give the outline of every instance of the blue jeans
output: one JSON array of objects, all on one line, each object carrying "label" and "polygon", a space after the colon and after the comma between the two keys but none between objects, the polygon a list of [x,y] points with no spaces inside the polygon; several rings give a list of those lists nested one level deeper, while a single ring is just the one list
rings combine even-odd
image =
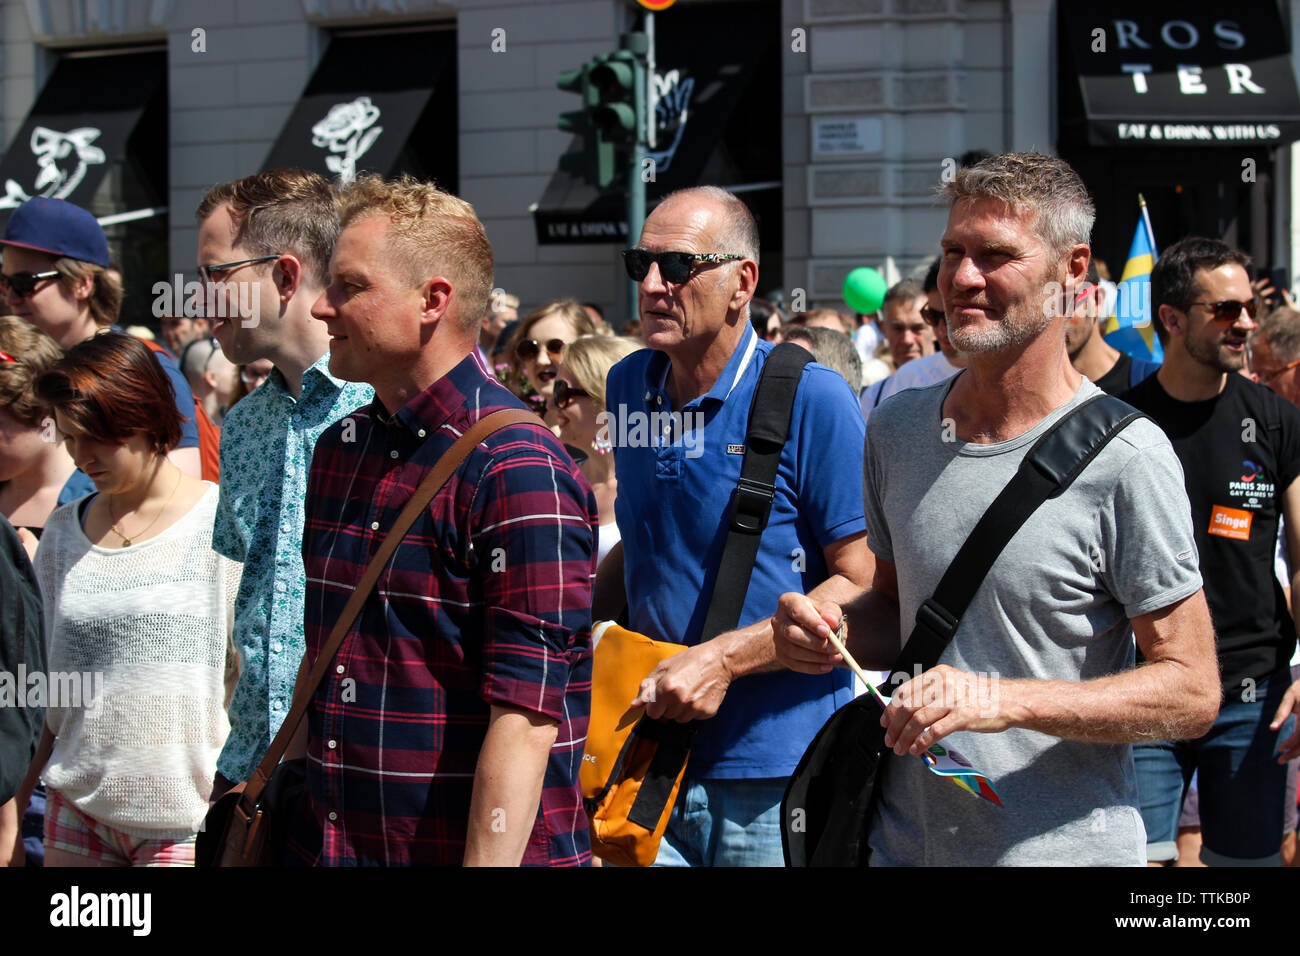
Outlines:
[{"label": "blue jeans", "polygon": [[784,866],[781,839],[780,803],[789,778],[686,780],[682,784],[654,866]]},{"label": "blue jeans", "polygon": [[1241,691],[1225,700],[1210,732],[1196,740],[1137,745],[1133,748],[1143,821],[1147,832],[1149,861],[1176,860],[1177,826],[1189,782],[1196,772],[1202,837],[1201,861],[1209,865],[1279,865],[1287,768],[1277,763],[1277,744],[1292,733],[1295,717],[1291,715],[1277,733],[1267,728],[1289,684],[1289,673],[1281,671],[1256,687],[1253,700],[1241,701]]}]

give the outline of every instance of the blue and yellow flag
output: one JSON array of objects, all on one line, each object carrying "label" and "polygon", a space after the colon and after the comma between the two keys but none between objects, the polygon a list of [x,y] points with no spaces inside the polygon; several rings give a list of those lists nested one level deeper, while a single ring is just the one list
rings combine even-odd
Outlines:
[{"label": "blue and yellow flag", "polygon": [[1153,324],[1153,310],[1150,286],[1150,276],[1156,257],[1156,246],[1145,202],[1139,194],[1140,216],[1117,291],[1116,301],[1111,304],[1111,314],[1102,327],[1104,340],[1113,347],[1132,356],[1159,362],[1163,362],[1163,352]]}]

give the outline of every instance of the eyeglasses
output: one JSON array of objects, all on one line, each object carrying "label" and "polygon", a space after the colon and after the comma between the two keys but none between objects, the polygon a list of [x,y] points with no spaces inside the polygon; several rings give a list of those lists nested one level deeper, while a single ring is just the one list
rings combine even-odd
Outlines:
[{"label": "eyeglasses", "polygon": [[625,266],[629,278],[636,282],[642,282],[648,274],[651,263],[657,263],[661,275],[665,281],[675,284],[684,284],[689,280],[696,263],[716,263],[733,260],[744,260],[743,255],[713,253],[701,254],[674,251],[655,253],[640,249],[629,249],[622,252]]},{"label": "eyeglasses", "polygon": [[1268,385],[1277,379],[1286,372],[1293,368],[1300,366],[1300,357],[1285,365],[1279,369],[1267,375],[1261,375],[1256,372],[1256,379],[1259,384]]},{"label": "eyeglasses", "polygon": [[279,259],[282,253],[275,254],[267,255],[210,266],[198,265],[196,269],[200,278],[204,283],[217,282],[216,276],[250,264]]},{"label": "eyeglasses", "polygon": [[943,310],[931,308],[927,305],[920,308],[920,313],[923,319],[932,327],[936,325],[941,320],[946,318],[946,314]]},{"label": "eyeglasses", "polygon": [[37,284],[42,281],[58,277],[60,274],[56,269],[39,273],[25,272],[19,272],[11,274],[0,273],[0,289],[13,295],[18,298],[27,298],[35,292]]},{"label": "eyeglasses", "polygon": [[[516,343],[515,352],[518,357],[525,360],[534,359],[540,354],[542,344],[534,339],[526,339]],[[545,348],[548,354],[557,360],[562,357],[566,348],[566,344],[563,340],[557,338],[548,340],[545,344]]]},{"label": "eyeglasses", "polygon": [[1216,302],[1186,302],[1186,307],[1201,305],[1212,311],[1212,319],[1217,322],[1236,322],[1244,309],[1250,318],[1254,318],[1259,309],[1258,299],[1246,300],[1248,301],[1228,300]]},{"label": "eyeglasses", "polygon": [[554,386],[553,395],[554,405],[559,409],[568,409],[576,399],[583,397],[591,397],[584,389],[570,386],[565,380],[557,379]]}]

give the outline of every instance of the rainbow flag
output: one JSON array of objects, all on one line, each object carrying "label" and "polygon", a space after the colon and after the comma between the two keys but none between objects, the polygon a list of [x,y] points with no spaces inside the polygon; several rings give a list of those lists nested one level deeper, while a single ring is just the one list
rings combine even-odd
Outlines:
[{"label": "rainbow flag", "polygon": [[1113,347],[1132,356],[1159,362],[1163,361],[1163,351],[1153,324],[1153,309],[1150,291],[1150,275],[1157,257],[1154,237],[1144,199],[1139,195],[1140,215],[1128,256],[1118,287],[1116,301],[1111,304],[1111,314],[1102,326],[1104,340]]}]

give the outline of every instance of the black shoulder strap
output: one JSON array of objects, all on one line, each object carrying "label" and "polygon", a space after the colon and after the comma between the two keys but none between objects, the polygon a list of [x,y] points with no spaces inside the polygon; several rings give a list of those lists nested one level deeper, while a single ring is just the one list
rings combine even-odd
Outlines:
[{"label": "black shoulder strap", "polygon": [[775,497],[775,481],[783,448],[788,435],[795,396],[805,366],[814,359],[807,350],[792,343],[784,343],[775,347],[766,359],[750,409],[741,474],[733,500],[728,532],[701,637],[703,642],[737,626],[764,529]]},{"label": "black shoulder strap", "polygon": [[915,626],[892,671],[887,685],[894,688],[913,676],[917,664],[923,671],[933,667],[954,635],[961,618],[1002,550],[1037,508],[1048,499],[1061,495],[1114,436],[1142,414],[1115,397],[1103,394],[1086,401],[1057,421],[1030,449],[1013,478],[987,509],[948,567],[932,596],[918,608]]}]

